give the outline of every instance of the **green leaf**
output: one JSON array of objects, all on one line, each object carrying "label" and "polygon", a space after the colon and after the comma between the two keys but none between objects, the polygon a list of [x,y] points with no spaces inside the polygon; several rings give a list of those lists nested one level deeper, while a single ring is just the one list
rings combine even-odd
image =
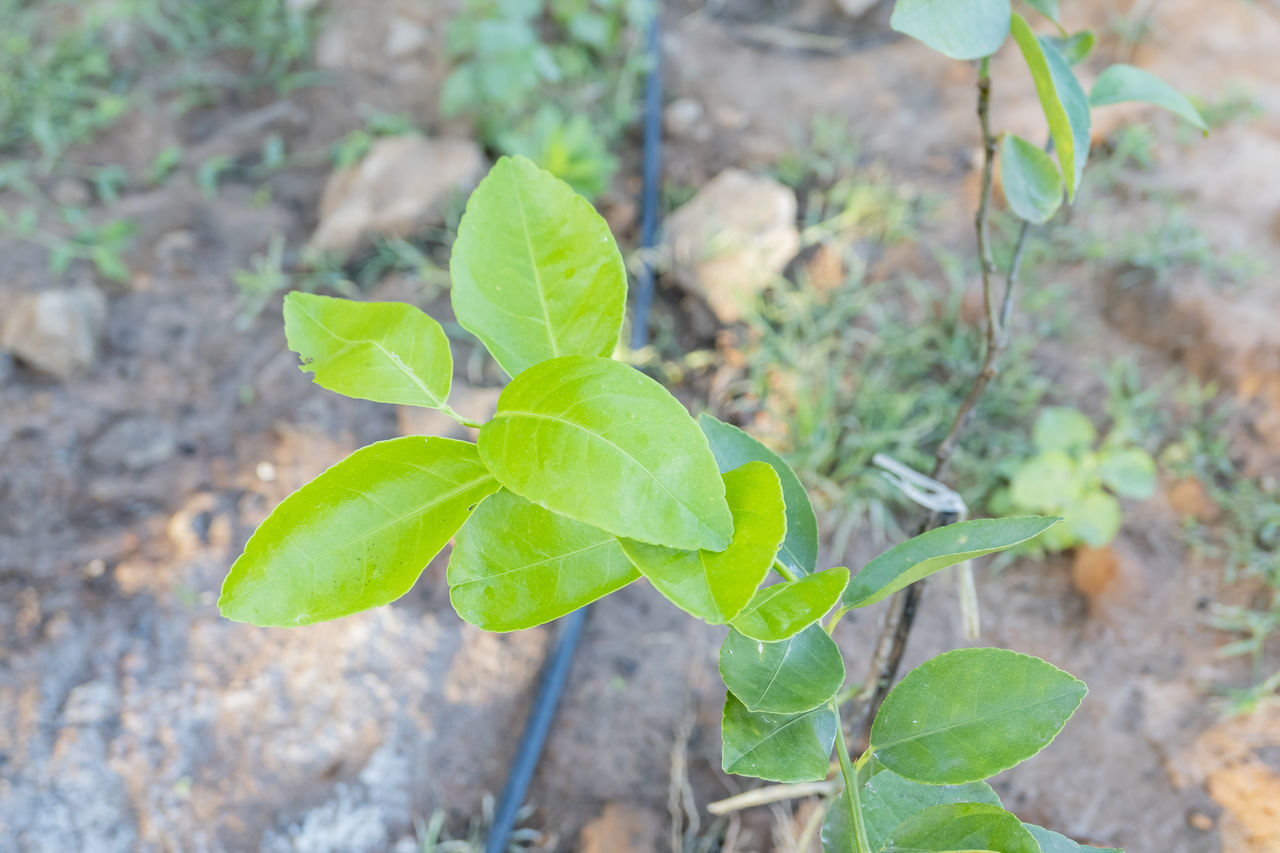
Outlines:
[{"label": "green leaf", "polygon": [[933,573],[958,563],[1003,550],[1033,538],[1057,523],[1059,518],[1027,517],[980,519],[956,523],[928,531],[896,546],[873,559],[855,576],[844,591],[842,602],[846,607],[862,607],[877,603],[897,591]]},{"label": "green leaf", "polygon": [[727,689],[751,711],[781,714],[794,714],[811,710],[829,701],[839,689],[845,678],[845,667],[838,647],[821,626],[813,625],[781,642],[765,643],[749,638],[732,628],[721,647],[719,668]]},{"label": "green leaf", "polygon": [[948,803],[923,809],[901,824],[886,840],[881,849],[882,853],[1023,853],[1042,853],[1036,840],[1015,816],[994,805],[983,803]]},{"label": "green leaf", "polygon": [[251,537],[224,582],[218,607],[225,618],[265,626],[292,626],[324,621],[388,603],[406,593],[426,566],[466,520],[473,506],[498,488],[471,443],[413,436],[375,443],[353,453],[283,500]]},{"label": "green leaf", "polygon": [[1095,35],[1090,31],[1081,31],[1067,37],[1055,36],[1045,37],[1046,42],[1059,52],[1069,65],[1076,66],[1090,55],[1095,45]]},{"label": "green leaf", "polygon": [[[980,803],[1001,807],[1000,799],[986,782],[975,782],[962,785],[930,785],[914,782],[887,770],[882,770],[864,784],[860,796],[865,829],[871,850],[879,851],[893,832],[916,813],[931,806],[958,803]],[[831,848],[841,850],[853,849],[846,843],[842,845],[838,840],[853,838],[847,808],[832,808],[823,826],[823,841]]]},{"label": "green leaf", "polygon": [[721,551],[696,551],[680,550],[624,539],[620,540],[623,551],[640,572],[665,596],[683,610],[712,624],[724,624],[745,607],[767,574],[785,534],[786,523],[782,489],[777,474],[765,462],[750,462],[723,475],[727,500],[733,519],[734,537],[728,548]]},{"label": "green leaf", "polygon": [[1033,432],[1033,443],[1039,451],[1061,450],[1069,453],[1089,449],[1097,439],[1096,429],[1086,415],[1077,410],[1064,407],[1045,407],[1039,414]]},{"label": "green leaf", "polygon": [[616,538],[606,532],[552,513],[503,489],[481,503],[456,538],[447,573],[451,601],[460,618],[487,631],[511,631],[535,626],[565,615],[636,580],[640,575],[626,558]]},{"label": "green leaf", "polygon": [[302,370],[314,372],[314,381],[322,387],[346,396],[386,403],[438,408],[445,404],[451,386],[452,360],[448,340],[439,323],[410,304],[387,302],[362,302],[294,291],[285,296],[283,312],[288,346],[302,358]]},{"label": "green leaf", "polygon": [[732,626],[746,636],[764,642],[779,642],[798,633],[818,620],[838,601],[849,580],[848,569],[841,567],[826,570],[796,580],[771,585],[758,591],[747,606],[731,622]]},{"label": "green leaf", "polygon": [[565,183],[523,157],[502,157],[470,196],[451,255],[452,302],[459,323],[483,342],[504,370],[513,377],[540,361],[566,355],[607,356],[613,352],[621,330],[627,285],[624,261],[604,219]]},{"label": "green leaf", "polygon": [[1040,659],[1003,649],[975,648],[943,653],[911,671],[887,696],[873,723],[870,750],[889,769],[909,779],[929,784],[959,784],[982,780],[1030,758],[1053,740],[1088,692],[1084,683]]},{"label": "green leaf", "polygon": [[1060,25],[1059,10],[1059,4],[1058,0],[1024,0],[1028,4],[1055,23]]},{"label": "green leaf", "polygon": [[1099,455],[1098,466],[1099,474],[1103,483],[1114,492],[1123,497],[1139,500],[1146,500],[1154,494],[1156,486],[1156,465],[1150,454],[1138,447],[1129,447],[1112,450],[1105,450]]},{"label": "green leaf", "polygon": [[1013,13],[1011,30],[1029,69],[1051,132],[1066,187],[1068,201],[1073,201],[1088,156],[1090,143],[1090,123],[1089,102],[1069,64],[1046,39],[1037,39],[1023,16]]},{"label": "green leaf", "polygon": [[1062,176],[1057,165],[1045,151],[1014,134],[1006,134],[1002,142],[1000,159],[1002,186],[1011,210],[1022,219],[1035,224],[1042,224],[1051,218],[1062,202],[1063,192]]},{"label": "green leaf", "polygon": [[1207,134],[1208,128],[1199,112],[1188,98],[1155,75],[1130,65],[1118,64],[1109,67],[1100,74],[1089,96],[1090,106],[1097,107],[1132,101],[1149,103],[1163,108],[1181,117]]},{"label": "green leaf", "polygon": [[1017,471],[1011,483],[1011,496],[1016,506],[1034,512],[1054,512],[1079,500],[1083,487],[1082,478],[1076,462],[1063,450],[1053,450],[1032,458]]},{"label": "green leaf", "polygon": [[703,433],[707,438],[721,472],[729,471],[751,461],[767,462],[780,477],[786,510],[786,535],[777,557],[782,563],[797,574],[811,574],[816,567],[818,540],[816,517],[807,492],[792,469],[782,458],[746,432],[734,426],[726,424],[707,414],[702,414],[698,420]]},{"label": "green leaf", "polygon": [[1122,520],[1122,512],[1118,501],[1110,495],[1100,490],[1093,490],[1064,508],[1065,525],[1076,538],[1094,547],[1100,547],[1112,541],[1120,528]]},{"label": "green leaf", "polygon": [[683,407],[663,386],[631,367],[609,359],[571,356],[545,361],[519,374],[500,394],[495,417],[479,432],[480,455],[501,484],[522,497],[555,512],[623,537],[684,550],[723,550],[730,544],[734,523],[725,496],[725,487],[706,439]]},{"label": "green leaf", "polygon": [[1082,845],[1060,834],[1032,824],[1023,823],[1024,828],[1028,830],[1040,846],[1041,853],[1124,853],[1124,851],[1116,848],[1100,848]]},{"label": "green leaf", "polygon": [[722,764],[724,772],[786,783],[822,780],[826,778],[838,720],[834,711],[828,705],[796,716],[750,712],[733,694],[727,694],[722,721]]},{"label": "green leaf", "polygon": [[1004,42],[1010,31],[1011,0],[897,0],[891,19],[893,29],[915,38],[952,59],[967,60],[984,58],[996,52]]}]

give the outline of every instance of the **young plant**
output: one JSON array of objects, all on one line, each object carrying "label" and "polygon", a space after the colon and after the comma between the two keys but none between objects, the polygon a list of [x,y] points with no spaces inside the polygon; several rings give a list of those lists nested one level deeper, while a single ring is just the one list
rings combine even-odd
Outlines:
[{"label": "young plant", "polygon": [[285,499],[250,539],[225,581],[218,607],[227,618],[268,626],[306,625],[389,603],[409,590],[427,563],[453,539],[447,575],[452,604],[463,619],[489,631],[519,630],[551,621],[643,577],[676,606],[709,623],[728,626],[719,665],[727,687],[723,721],[724,770],[786,783],[826,779],[834,747],[845,789],[830,805],[825,835],[831,851],[982,849],[1035,853],[1046,834],[1008,814],[982,780],[1035,754],[1053,739],[1085,695],[1083,683],[1039,659],[999,649],[967,649],[936,657],[901,681],[877,715],[869,747],[855,760],[849,755],[837,700],[845,681],[845,660],[830,634],[846,611],[871,605],[941,568],[1023,543],[1055,525],[1057,518],[977,519],[933,530],[883,553],[852,578],[845,567],[818,569],[818,527],[808,498],[793,470],[755,438],[704,413],[697,421],[662,385],[611,357],[621,330],[627,285],[623,260],[602,218],[568,186],[523,158],[502,159],[468,201],[451,262],[454,313],[511,377],[492,419],[482,425],[448,406],[453,356],[439,323],[407,304],[355,302],[295,291],[285,301],[286,338],[321,387],[366,400],[439,409],[479,433],[476,443],[420,436],[391,439],[358,450]]}]

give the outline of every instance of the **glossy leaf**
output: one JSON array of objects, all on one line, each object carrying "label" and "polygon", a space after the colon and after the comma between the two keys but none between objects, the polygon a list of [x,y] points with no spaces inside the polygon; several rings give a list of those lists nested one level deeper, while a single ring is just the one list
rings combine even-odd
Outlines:
[{"label": "glossy leaf", "polygon": [[1001,144],[1000,157],[1002,186],[1011,210],[1022,219],[1035,224],[1047,222],[1061,205],[1063,194],[1062,176],[1057,165],[1044,150],[1012,134],[1006,134]]},{"label": "glossy leaf", "polygon": [[815,570],[818,550],[818,537],[816,517],[807,492],[792,469],[782,458],[746,432],[734,426],[726,424],[707,414],[699,416],[699,425],[708,440],[721,472],[729,471],[751,461],[767,462],[780,478],[786,509],[786,535],[778,554],[778,559],[796,574],[810,574]]},{"label": "glossy leaf", "polygon": [[552,511],[626,538],[686,550],[724,550],[730,543],[734,527],[722,479],[706,439],[683,407],[663,386],[631,367],[609,359],[572,356],[545,361],[519,374],[500,394],[496,415],[479,433],[480,455],[501,484],[511,491]]},{"label": "glossy leaf", "polygon": [[979,59],[995,53],[1007,38],[1010,28],[1011,0],[897,0],[891,19],[893,29],[915,38],[952,59],[966,60]]},{"label": "glossy leaf", "polygon": [[795,715],[768,714],[752,712],[732,694],[727,694],[722,721],[722,765],[725,772],[787,783],[822,780],[826,777],[838,722],[835,712],[828,706]]},{"label": "glossy leaf", "polygon": [[302,625],[332,619],[391,602],[409,590],[427,564],[455,534],[476,504],[499,487],[481,462],[473,444],[434,437],[409,436],[362,447],[286,498],[257,529],[225,579],[218,605],[223,617],[263,626]]},{"label": "glossy leaf", "polygon": [[1035,825],[1024,823],[1023,825],[1039,844],[1041,853],[1124,853],[1124,851],[1116,848],[1100,848],[1082,845],[1060,834]]},{"label": "glossy leaf", "polygon": [[798,633],[820,619],[839,599],[850,577],[847,568],[832,568],[796,580],[775,584],[759,590],[748,605],[731,622],[732,626],[744,635],[763,642],[779,642]]},{"label": "glossy leaf", "polygon": [[[962,785],[930,785],[914,782],[887,770],[883,770],[870,778],[863,786],[860,795],[865,829],[871,851],[879,851],[893,832],[916,813],[931,806],[960,803],[980,803],[1002,808],[1000,800],[991,786],[984,782],[975,782]],[[848,809],[836,806],[831,809],[823,826],[823,840],[828,849],[851,850],[852,831]]]},{"label": "glossy leaf", "polygon": [[1053,512],[1072,504],[1080,498],[1083,486],[1082,479],[1076,462],[1065,451],[1053,450],[1034,457],[1019,468],[1011,481],[1011,497],[1017,506],[1035,512]]},{"label": "glossy leaf", "polygon": [[452,359],[446,335],[439,323],[413,306],[404,303],[355,301],[293,291],[285,297],[283,310],[286,336],[290,348],[301,356],[304,371],[314,371],[314,381],[322,387],[347,396],[379,402],[438,408],[447,400],[452,378]]},{"label": "glossy leaf", "polygon": [[1092,31],[1081,31],[1066,37],[1056,36],[1045,37],[1046,42],[1059,52],[1069,65],[1074,67],[1086,59],[1091,53],[1095,45],[1095,37]]},{"label": "glossy leaf", "polygon": [[802,713],[826,703],[836,694],[845,678],[845,667],[838,647],[821,626],[813,625],[782,642],[764,643],[750,638],[732,629],[721,646],[719,668],[726,687],[751,711],[781,714]]},{"label": "glossy leaf", "polygon": [[488,631],[511,631],[535,626],[565,615],[634,581],[640,576],[623,553],[615,537],[603,531],[547,511],[503,489],[481,503],[456,538],[447,573],[451,602],[462,619]]},{"label": "glossy leaf", "polygon": [[1039,451],[1060,450],[1071,452],[1085,450],[1093,446],[1098,434],[1089,418],[1077,410],[1064,407],[1045,407],[1039,414],[1033,430],[1033,443]]},{"label": "glossy leaf", "polygon": [[1122,512],[1118,501],[1113,497],[1100,490],[1093,490],[1086,493],[1080,498],[1064,508],[1065,525],[1076,538],[1094,547],[1100,547],[1112,541],[1120,529],[1122,521]]},{"label": "glossy leaf", "polygon": [[604,219],[565,183],[523,157],[501,158],[470,196],[451,257],[452,303],[459,323],[481,340],[506,372],[513,376],[541,361],[565,355],[608,356],[614,351],[621,328],[627,288],[624,262]]},{"label": "glossy leaf", "polygon": [[1112,450],[1103,451],[1098,458],[1098,472],[1103,483],[1118,495],[1137,500],[1146,500],[1154,494],[1156,486],[1156,468],[1154,460],[1145,450],[1135,447],[1129,447]]},{"label": "glossy leaf", "polygon": [[1088,156],[1090,143],[1090,123],[1089,102],[1069,64],[1046,39],[1037,39],[1023,16],[1013,13],[1011,30],[1029,69],[1051,133],[1066,188],[1068,201],[1073,201]]},{"label": "glossy leaf", "polygon": [[977,648],[943,653],[912,670],[887,696],[873,723],[870,749],[885,767],[909,779],[929,784],[960,784],[979,781],[1026,760],[1050,743],[1076,710],[1087,691],[1084,683],[1040,659],[1003,649]]},{"label": "glossy leaf", "polygon": [[1058,0],[1024,0],[1031,6],[1054,22],[1060,24],[1059,11],[1059,4]]},{"label": "glossy leaf", "polygon": [[882,846],[882,853],[978,853],[983,850],[992,853],[1042,853],[1036,840],[1015,816],[994,805],[983,803],[949,803],[929,807],[918,812],[895,829]]},{"label": "glossy leaf", "polygon": [[1164,108],[1187,121],[1207,134],[1208,128],[1199,112],[1186,96],[1153,74],[1130,65],[1118,64],[1109,67],[1098,77],[1089,96],[1090,106],[1097,107],[1132,101],[1145,102]]},{"label": "glossy leaf", "polygon": [[786,521],[781,484],[774,470],[765,462],[750,462],[723,475],[727,500],[733,519],[734,537],[728,548],[720,551],[687,551],[622,538],[621,545],[628,558],[661,593],[683,610],[712,624],[724,624],[745,607],[767,574],[785,534]]},{"label": "glossy leaf", "polygon": [[1060,519],[1026,516],[994,519],[980,519],[956,523],[929,531],[900,544],[876,557],[855,576],[845,590],[841,601],[847,607],[863,607],[879,602],[893,593],[933,573],[958,563],[1003,550],[1031,539],[1057,523]]}]

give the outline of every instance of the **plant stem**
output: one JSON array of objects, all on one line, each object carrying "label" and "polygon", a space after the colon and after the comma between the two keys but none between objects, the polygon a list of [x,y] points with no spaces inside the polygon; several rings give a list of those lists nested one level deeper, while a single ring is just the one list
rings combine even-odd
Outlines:
[{"label": "plant stem", "polygon": [[454,410],[446,403],[440,404],[440,411],[458,423],[466,427],[477,429],[481,428],[483,424],[465,417]]},{"label": "plant stem", "polygon": [[795,573],[791,571],[788,567],[775,557],[772,567],[775,571],[787,581],[793,581],[797,580]]},{"label": "plant stem", "polygon": [[[848,748],[843,730],[843,724],[839,717],[838,707],[833,702],[832,707],[837,713],[836,748],[844,785],[844,792],[841,798],[843,805],[849,809],[855,839],[856,853],[872,853],[867,837],[861,808],[857,770],[850,761]],[[860,758],[859,765],[864,760]]]}]

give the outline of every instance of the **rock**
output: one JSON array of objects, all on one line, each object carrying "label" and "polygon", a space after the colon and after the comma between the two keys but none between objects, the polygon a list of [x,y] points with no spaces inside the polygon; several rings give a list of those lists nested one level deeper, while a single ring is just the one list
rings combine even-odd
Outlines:
[{"label": "rock", "polygon": [[1213,523],[1221,516],[1221,507],[1214,501],[1201,481],[1196,476],[1189,476],[1180,479],[1171,484],[1166,494],[1167,499],[1172,509],[1181,517],[1190,517],[1202,523]]},{"label": "rock", "polygon": [[581,831],[578,849],[584,853],[657,853],[661,848],[663,821],[652,813],[629,804],[613,802],[606,805],[602,813],[587,824]]},{"label": "rock", "polygon": [[834,0],[835,6],[848,17],[855,18],[860,18],[866,14],[879,4],[882,0]]},{"label": "rock", "polygon": [[116,421],[93,442],[88,451],[90,463],[102,470],[124,469],[131,471],[141,471],[159,464],[173,457],[177,449],[177,436],[173,425],[156,418],[140,416]]},{"label": "rock", "polygon": [[387,56],[393,59],[403,59],[421,50],[428,42],[430,31],[420,22],[402,15],[396,15],[389,20],[384,46]]},{"label": "rock", "polygon": [[310,249],[347,256],[364,241],[375,235],[404,237],[425,225],[443,222],[441,207],[453,193],[467,193],[479,180],[485,168],[484,156],[478,145],[468,140],[441,139],[431,140],[416,136],[401,136],[381,139],[375,142],[368,154],[355,166],[337,171],[330,176],[321,199],[319,224],[309,243]]},{"label": "rock", "polygon": [[797,201],[793,190],[772,179],[754,176],[739,170],[727,169],[701,188],[695,196],[667,219],[664,238],[672,259],[675,278],[686,289],[704,299],[722,323],[736,322],[800,249],[800,235],[795,224]]},{"label": "rock", "polygon": [[686,97],[677,99],[667,106],[663,113],[663,125],[667,134],[674,138],[698,138],[700,130],[709,132],[710,128],[705,123],[705,111],[702,104],[695,99]]},{"label": "rock", "polygon": [[19,298],[7,312],[0,326],[0,349],[8,350],[18,359],[34,369],[65,381],[92,366],[98,357],[107,318],[107,301],[101,292],[90,284],[73,288],[46,291]]}]

